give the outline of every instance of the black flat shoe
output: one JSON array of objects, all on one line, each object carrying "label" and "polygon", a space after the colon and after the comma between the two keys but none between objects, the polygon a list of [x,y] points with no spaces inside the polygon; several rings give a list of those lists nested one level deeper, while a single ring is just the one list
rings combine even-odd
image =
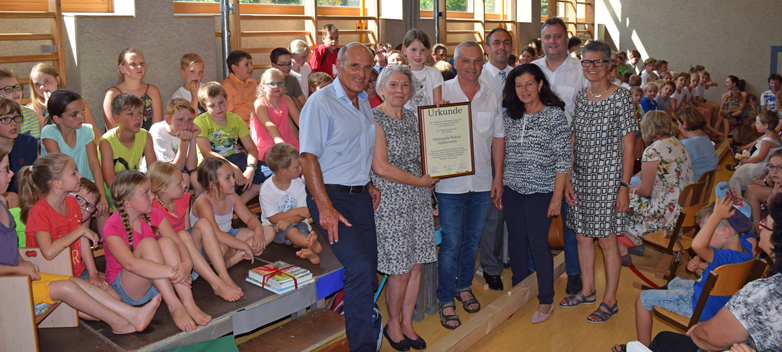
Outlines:
[{"label": "black flat shoe", "polygon": [[385,338],[388,342],[391,347],[398,351],[409,351],[411,346],[410,345],[409,340],[405,337],[401,340],[398,342],[394,342],[389,336],[387,332],[387,325],[386,325],[383,330],[383,334]]},{"label": "black flat shoe", "polygon": [[426,349],[427,346],[425,341],[419,336],[415,341],[411,339],[405,335],[405,339],[406,339],[410,347],[416,350],[422,350]]},{"label": "black flat shoe", "polygon": [[581,275],[568,275],[568,280],[566,288],[566,294],[571,296],[575,295],[582,290],[582,284]]},{"label": "black flat shoe", "polygon": [[488,286],[491,290],[499,291],[503,291],[504,290],[504,286],[500,275],[488,275],[484,271],[483,276]]}]

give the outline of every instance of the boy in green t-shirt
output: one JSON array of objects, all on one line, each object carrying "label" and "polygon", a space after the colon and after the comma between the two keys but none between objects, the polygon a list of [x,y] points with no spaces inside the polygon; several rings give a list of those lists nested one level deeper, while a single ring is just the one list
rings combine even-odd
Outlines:
[{"label": "boy in green t-shirt", "polygon": [[[250,135],[249,129],[240,116],[227,111],[227,92],[218,82],[210,82],[203,85],[198,92],[199,103],[208,111],[201,114],[195,119],[195,123],[200,129],[196,142],[198,148],[199,162],[205,158],[222,158],[232,164],[236,181],[237,189],[243,191],[240,196],[245,203],[254,198],[258,197],[260,186],[266,178],[262,172],[256,172],[258,161],[258,150]],[[239,150],[240,141],[245,151]]]},{"label": "boy in green t-shirt", "polygon": [[[106,189],[110,186],[117,173],[127,170],[139,171],[142,158],[145,158],[146,165],[150,165],[156,161],[156,157],[152,141],[147,131],[140,128],[143,117],[144,102],[138,97],[128,93],[123,93],[114,98],[111,103],[111,109],[112,117],[117,126],[104,134],[99,147],[99,152]],[[110,195],[107,190],[106,195]]]}]

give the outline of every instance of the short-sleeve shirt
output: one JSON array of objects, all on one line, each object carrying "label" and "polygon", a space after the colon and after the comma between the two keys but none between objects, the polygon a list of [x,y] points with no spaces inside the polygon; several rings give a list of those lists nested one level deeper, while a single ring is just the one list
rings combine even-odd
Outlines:
[{"label": "short-sleeve shirt", "polygon": [[719,162],[719,158],[711,141],[707,136],[697,136],[692,138],[681,140],[690,155],[694,174],[694,182],[697,182],[704,173],[712,170],[716,170]]},{"label": "short-sleeve shirt", "polygon": [[285,95],[290,97],[294,100],[303,95],[302,89],[296,76],[290,74],[285,77]]},{"label": "short-sleeve shirt", "polygon": [[403,107],[416,111],[418,106],[434,105],[434,89],[443,85],[443,80],[442,75],[435,67],[425,66],[421,71],[411,71],[415,79],[416,88],[415,93]]},{"label": "short-sleeve shirt", "polygon": [[340,48],[336,48],[333,52],[329,52],[327,47],[323,44],[320,44],[314,51],[309,62],[313,73],[318,72],[323,72],[330,75],[333,79],[337,79],[338,72],[336,68],[338,52]]},{"label": "short-sleeve shirt", "polygon": [[640,104],[641,112],[643,114],[650,111],[658,110],[658,105],[655,101],[651,100],[647,97],[644,96]]},{"label": "short-sleeve shirt", "polygon": [[303,94],[304,94],[305,98],[309,96],[309,76],[312,71],[312,69],[309,64],[310,63],[305,63],[300,69],[300,73],[292,70],[290,74],[297,78],[298,82]]},{"label": "short-sleeve shirt", "polygon": [[[82,215],[81,210],[76,200],[73,196],[67,195],[65,201],[67,208],[67,214],[63,215],[59,213],[47,202],[45,198],[40,198],[33,206],[30,211],[25,232],[26,238],[26,245],[29,247],[39,247],[38,243],[35,236],[36,231],[48,232],[51,236],[52,241],[58,239],[67,235],[81,225]],[[80,240],[76,240],[70,246],[70,252],[73,263],[73,272],[75,277],[79,277],[86,266],[82,259],[82,253],[80,245]]]},{"label": "short-sleeve shirt", "polygon": [[[102,241],[111,236],[117,236],[124,240],[126,245],[130,245],[127,232],[118,212],[114,212],[105,223],[102,235]],[[111,284],[123,268],[113,255],[109,247],[104,245],[106,264],[106,282]],[[146,238],[157,238],[149,225],[142,218],[140,222],[141,230],[141,234],[133,230],[133,248],[134,250],[140,241]],[[153,208],[149,214],[151,226],[158,226],[166,216],[159,210]]]},{"label": "short-sleeve shirt", "polygon": [[[727,264],[733,264],[742,263],[753,259],[752,245],[743,238],[739,240],[744,251],[743,253],[728,249],[718,249],[712,247],[714,255],[712,262],[708,263],[707,267],[701,275],[701,278],[695,282],[692,304],[695,308],[699,299],[706,281],[711,271],[720,266]],[[710,296],[707,300],[701,315],[700,321],[706,321],[712,318],[731,298],[731,296]]]},{"label": "short-sleeve shirt", "polygon": [[671,97],[672,99],[676,99],[677,108],[681,107],[683,102],[689,101],[691,94],[691,93],[687,87],[683,87],[682,89],[681,87],[681,92],[676,92],[675,90]]},{"label": "short-sleeve shirt", "polygon": [[782,274],[779,273],[768,278],[760,279],[748,283],[729,300],[726,307],[742,325],[750,335],[745,343],[759,352],[770,352],[782,350]]},{"label": "short-sleeve shirt", "polygon": [[34,110],[29,108],[25,106],[20,106],[22,111],[23,121],[19,127],[19,134],[27,134],[32,136],[36,138],[36,139],[40,139],[41,129],[37,115]]},{"label": "short-sleeve shirt", "polygon": [[129,148],[125,147],[120,141],[118,135],[119,127],[115,127],[104,134],[103,139],[109,142],[111,148],[113,153],[113,161],[115,173],[117,173],[128,170],[139,171],[141,162],[144,152],[148,132],[142,128],[135,135],[135,140],[133,145]]},{"label": "short-sleeve shirt", "polygon": [[[236,114],[230,112],[226,113],[226,125],[216,124],[208,112],[198,115],[194,121],[201,131],[198,136],[208,138],[212,151],[224,157],[240,153],[238,146],[239,140],[249,134],[249,129],[242,119]],[[203,157],[199,149],[198,156],[201,161]]]},{"label": "short-sleeve shirt", "polygon": [[243,82],[238,77],[232,73],[230,73],[228,78],[221,82],[227,94],[227,107],[228,111],[236,114],[247,124],[249,124],[251,114],[254,110],[253,105],[255,99],[255,95],[257,87],[257,82],[254,78],[249,78]]},{"label": "short-sleeve shirt", "polygon": [[362,92],[358,94],[358,108],[354,106],[344,89],[338,77],[333,83],[312,94],[303,108],[300,117],[300,153],[308,153],[317,157],[321,167],[324,183],[352,186],[367,185],[370,180],[371,163],[376,139],[375,123],[366,94]]},{"label": "short-sleeve shirt", "polygon": [[[180,98],[182,98],[188,101],[192,101],[192,95],[188,89],[186,89],[182,86],[181,86],[173,94],[171,99]],[[198,112],[199,114],[207,111],[202,107],[199,102],[198,107]],[[199,88],[203,86],[203,82],[199,82]]]},{"label": "short-sleeve shirt", "polygon": [[655,102],[657,103],[658,109],[658,110],[662,110],[665,111],[669,109],[671,104],[671,97],[665,98],[663,98],[661,94],[658,94],[655,98]]},{"label": "short-sleeve shirt", "polygon": [[174,160],[181,144],[181,139],[167,132],[165,128],[167,123],[163,120],[152,125],[149,131],[150,136],[152,139],[154,149],[157,161],[170,162]]},{"label": "short-sleeve shirt", "polygon": [[776,111],[776,97],[774,93],[770,90],[769,90],[762,93],[760,99],[760,106],[765,106],[767,111]]},{"label": "short-sleeve shirt", "polygon": [[14,141],[13,147],[9,155],[9,165],[14,174],[9,184],[8,191],[11,192],[18,193],[18,174],[22,167],[32,165],[37,160],[38,154],[38,140],[34,137],[30,135],[21,135],[20,133]]},{"label": "short-sleeve shirt", "polygon": [[475,174],[444,179],[437,183],[435,190],[440,193],[457,194],[472,192],[490,191],[493,178],[491,162],[492,158],[491,147],[494,138],[504,138],[505,134],[500,94],[492,88],[479,81],[480,87],[471,102],[461,88],[459,83],[460,77],[456,78],[445,82],[442,87],[442,99],[455,103],[470,102],[472,121],[474,160]]},{"label": "short-sleeve shirt", "polygon": [[0,208],[8,214],[9,222],[9,226],[6,226],[0,222],[0,265],[11,266],[17,266],[19,258],[18,243],[18,238],[15,229],[15,223],[14,218],[8,209],[0,201]]},{"label": "short-sleeve shirt", "polygon": [[307,207],[306,200],[306,194],[304,182],[300,178],[292,179],[290,184],[287,190],[280,190],[274,183],[271,177],[265,181],[261,187],[259,198],[262,210],[261,221],[264,226],[268,226],[272,225],[268,218],[277,214],[286,212],[299,207]]},{"label": "short-sleeve shirt", "polygon": [[[50,124],[45,126],[41,131],[41,139],[50,139],[56,142],[60,150],[60,153],[66,154],[72,158],[76,166],[78,172],[84,177],[94,182],[92,171],[89,166],[89,159],[86,150],[86,146],[94,140],[94,133],[91,124],[82,124],[81,128],[75,130],[76,134],[76,142],[73,149],[65,142],[59,129],[56,125]],[[40,154],[42,156],[48,153],[42,142]]]},{"label": "short-sleeve shirt", "polygon": [[184,192],[183,197],[175,200],[174,201],[176,208],[175,215],[170,213],[156,198],[153,203],[153,207],[161,211],[169,221],[174,231],[183,231],[187,230],[185,220],[188,215],[188,209],[190,206],[191,193],[187,192]]}]

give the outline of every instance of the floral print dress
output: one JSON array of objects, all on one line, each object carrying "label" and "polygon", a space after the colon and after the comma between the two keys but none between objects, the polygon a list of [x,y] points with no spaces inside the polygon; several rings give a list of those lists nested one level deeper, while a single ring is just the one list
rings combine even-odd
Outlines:
[{"label": "floral print dress", "polygon": [[694,175],[690,156],[683,144],[675,137],[655,141],[645,149],[641,162],[660,161],[655,178],[651,197],[644,197],[630,193],[630,204],[627,218],[627,237],[638,245],[642,244],[641,238],[647,234],[661,230],[673,230],[677,219],[682,209],[678,202],[679,195],[686,186],[694,182]]}]

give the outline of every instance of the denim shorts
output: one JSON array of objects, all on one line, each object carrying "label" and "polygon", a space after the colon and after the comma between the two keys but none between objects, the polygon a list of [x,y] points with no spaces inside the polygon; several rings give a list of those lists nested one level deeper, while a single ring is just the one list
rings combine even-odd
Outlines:
[{"label": "denim shorts", "polygon": [[[230,235],[235,238],[236,238],[238,234],[243,228],[233,228],[226,232],[226,233]],[[203,247],[201,252],[203,257],[209,262],[209,259],[206,254],[204,248],[203,250]],[[189,229],[188,232],[190,231]]]},{"label": "denim shorts", "polygon": [[310,229],[309,224],[305,221],[303,221],[298,223],[289,225],[288,227],[282,230],[275,230],[275,237],[274,242],[282,244],[291,245],[292,243],[287,238],[287,234],[292,228],[296,227],[298,231],[306,236],[309,235]]},{"label": "denim shorts", "polygon": [[644,308],[651,311],[654,306],[664,308],[672,312],[688,317],[692,317],[693,311],[692,301],[694,294],[694,287],[695,281],[691,280],[685,280],[677,277],[670,282],[667,290],[645,290],[640,293],[641,302]]},{"label": "denim shorts", "polygon": [[80,275],[79,278],[86,281],[89,281],[89,273],[87,269],[85,268]]},{"label": "denim shorts", "polygon": [[127,304],[131,306],[139,306],[144,304],[148,302],[153,298],[159,293],[153,284],[146,294],[140,300],[136,300],[129,296],[125,290],[121,281],[121,274],[118,274],[114,280],[111,285],[120,295],[122,299],[122,302]]}]

